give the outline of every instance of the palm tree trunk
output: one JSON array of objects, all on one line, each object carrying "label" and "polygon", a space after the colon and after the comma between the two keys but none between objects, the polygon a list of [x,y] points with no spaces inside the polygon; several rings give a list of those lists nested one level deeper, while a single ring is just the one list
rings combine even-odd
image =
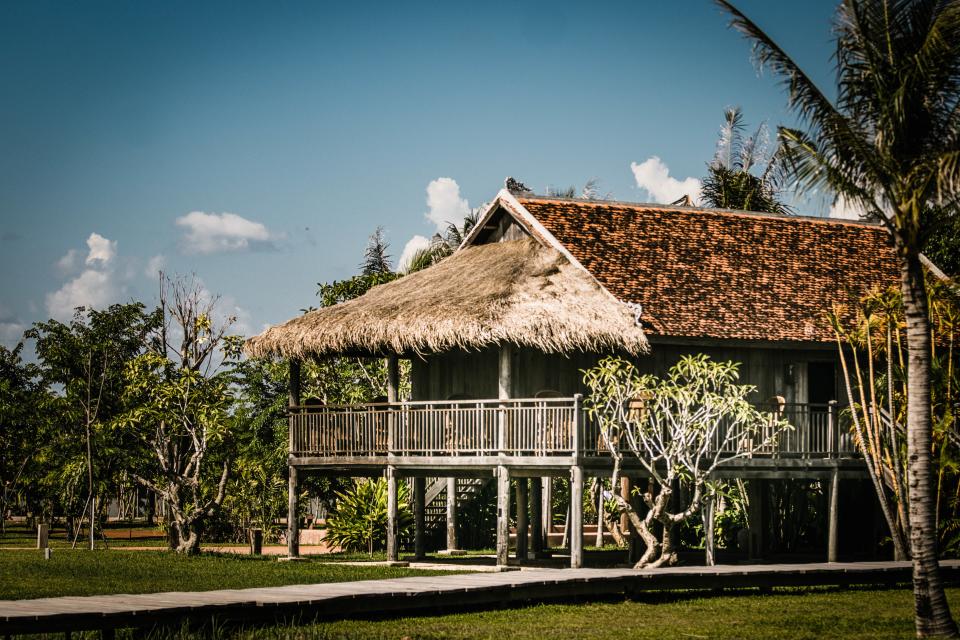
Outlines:
[{"label": "palm tree trunk", "polygon": [[931,348],[929,328],[929,317],[922,265],[916,252],[905,252],[901,246],[897,246],[900,257],[901,283],[906,323],[908,355],[907,442],[907,469],[909,496],[909,514],[915,602],[915,618],[918,637],[960,637],[945,596],[939,569],[934,510],[934,475],[932,471],[931,370]]}]

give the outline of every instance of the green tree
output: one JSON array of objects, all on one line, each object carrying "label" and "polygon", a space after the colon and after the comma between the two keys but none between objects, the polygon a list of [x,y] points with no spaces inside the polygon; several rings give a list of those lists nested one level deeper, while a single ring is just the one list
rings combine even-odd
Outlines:
[{"label": "green tree", "polygon": [[93,526],[97,520],[94,508],[97,498],[115,490],[125,469],[128,439],[114,437],[109,424],[121,411],[121,400],[129,382],[125,375],[125,366],[144,351],[148,337],[157,326],[158,315],[147,312],[141,303],[115,304],[104,310],[78,308],[69,324],[54,320],[36,323],[24,335],[34,340],[43,385],[52,392],[44,405],[46,416],[50,423],[47,435],[37,456],[44,477],[41,481],[69,515],[75,513],[78,488],[86,483],[86,498]]},{"label": "green tree", "polygon": [[476,225],[481,210],[479,208],[474,210],[464,218],[460,226],[452,222],[448,222],[444,235],[438,233],[434,235],[429,246],[419,250],[413,256],[405,269],[405,273],[409,274],[426,268],[441,261],[453,253],[462,243]]},{"label": "green tree", "polygon": [[383,227],[378,227],[369,238],[367,246],[364,253],[364,260],[361,266],[361,275],[368,276],[379,274],[388,274],[392,272],[392,268],[390,262],[390,257],[388,253],[389,245],[385,239]]},{"label": "green tree", "polygon": [[151,460],[150,467],[134,474],[135,479],[163,500],[170,516],[170,544],[178,553],[191,554],[198,552],[204,526],[219,510],[225,498],[228,477],[235,451],[232,430],[232,415],[234,368],[240,357],[242,339],[226,334],[233,318],[216,321],[217,298],[210,299],[199,284],[162,277],[160,341],[156,348],[132,360],[125,369],[127,388],[124,395],[127,411],[115,421],[117,433],[135,439],[138,454]]},{"label": "green tree", "polygon": [[731,24],[752,42],[757,63],[778,75],[788,91],[788,102],[800,118],[802,128],[780,128],[779,137],[790,174],[801,192],[829,189],[883,223],[889,231],[900,267],[908,350],[907,451],[910,539],[914,567],[915,619],[918,636],[959,636],[943,590],[937,558],[932,450],[930,320],[921,255],[924,231],[940,223],[930,218],[935,210],[954,212],[960,190],[960,4],[954,0],[843,0],[835,16],[837,96],[834,104],[765,32],[726,0],[716,0],[731,17]]},{"label": "green tree", "polygon": [[[714,158],[708,166],[708,175],[702,180],[701,201],[708,206],[713,207],[784,214],[792,213],[791,209],[780,200],[782,171],[778,153],[769,151],[769,135],[765,124],[761,124],[754,134],[744,138],[745,127],[740,107],[732,107],[725,110],[724,124],[721,129]],[[757,167],[760,171],[759,176],[753,172]]]}]

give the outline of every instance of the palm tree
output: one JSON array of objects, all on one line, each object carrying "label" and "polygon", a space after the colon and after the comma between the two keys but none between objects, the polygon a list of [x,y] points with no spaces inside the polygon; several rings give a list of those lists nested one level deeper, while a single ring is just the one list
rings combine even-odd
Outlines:
[{"label": "palm tree", "polygon": [[483,207],[472,210],[464,219],[460,226],[448,221],[444,236],[439,233],[434,235],[429,246],[423,248],[414,253],[405,269],[405,273],[409,274],[426,268],[441,261],[453,253],[460,245],[476,224]]},{"label": "palm tree", "polygon": [[907,329],[908,363],[907,439],[909,502],[916,626],[919,638],[940,635],[960,638],[944,595],[938,564],[931,448],[931,364],[930,319],[920,252],[924,235],[936,222],[929,213],[934,210],[956,211],[960,194],[960,3],[956,0],[844,0],[835,15],[837,100],[832,103],[797,65],[768,35],[726,0],[716,0],[731,17],[731,24],[752,42],[757,63],[777,74],[789,92],[789,104],[800,117],[801,129],[779,128],[779,138],[788,167],[797,187],[806,192],[828,187],[883,223],[889,231],[898,261]]},{"label": "palm tree", "polygon": [[362,276],[367,276],[383,274],[388,274],[392,272],[388,251],[389,245],[386,241],[384,231],[382,227],[377,227],[374,232],[369,238],[367,246],[364,253],[364,260],[360,267]]},{"label": "palm tree", "polygon": [[[745,127],[741,108],[731,107],[724,111],[724,124],[721,128],[715,155],[708,167],[708,175],[702,180],[701,199],[703,204],[713,207],[785,214],[793,213],[791,209],[779,199],[783,174],[779,153],[776,149],[770,154],[769,134],[765,124],[761,124],[753,135],[744,138]],[[755,166],[761,169],[759,175],[752,173]]]}]

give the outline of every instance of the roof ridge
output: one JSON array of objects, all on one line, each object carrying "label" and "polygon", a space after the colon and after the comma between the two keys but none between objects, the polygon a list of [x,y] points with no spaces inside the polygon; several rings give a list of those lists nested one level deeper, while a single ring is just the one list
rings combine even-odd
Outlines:
[{"label": "roof ridge", "polygon": [[566,198],[551,196],[531,195],[515,196],[520,203],[532,202],[582,205],[594,207],[618,207],[640,211],[644,210],[674,213],[701,213],[722,216],[732,216],[787,221],[811,222],[816,224],[839,225],[851,225],[861,227],[883,229],[882,225],[877,222],[818,216],[794,215],[731,209],[656,203],[647,203],[612,200],[590,200],[578,198]]}]

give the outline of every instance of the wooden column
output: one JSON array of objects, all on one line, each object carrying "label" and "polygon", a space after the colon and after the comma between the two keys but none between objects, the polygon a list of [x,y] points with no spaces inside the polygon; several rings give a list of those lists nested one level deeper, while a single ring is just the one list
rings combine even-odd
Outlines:
[{"label": "wooden column", "polygon": [[529,528],[528,505],[528,497],[529,479],[525,477],[521,477],[516,479],[516,491],[517,495],[516,514],[516,556],[518,561],[523,562],[528,559],[528,544]]},{"label": "wooden column", "polygon": [[509,469],[504,466],[498,466],[497,473],[497,567],[504,567],[508,565],[509,541],[510,495],[510,476]]},{"label": "wooden column", "polygon": [[[396,404],[399,400],[399,364],[397,355],[392,354],[386,357],[387,379],[387,402]],[[394,453],[397,424],[397,415],[396,411],[392,410],[388,412],[387,421],[387,450],[389,454]]]},{"label": "wooden column", "polygon": [[457,543],[457,478],[452,477],[447,478],[446,505],[446,546],[448,553],[460,550]]},{"label": "wooden column", "polygon": [[531,537],[531,550],[535,557],[541,557],[543,552],[544,545],[543,534],[543,515],[542,511],[543,503],[543,486],[541,478],[531,478],[530,483]]},{"label": "wooden column", "polygon": [[289,473],[288,494],[288,517],[287,538],[288,558],[299,558],[299,532],[298,509],[298,474],[297,467],[290,465],[288,468]]},{"label": "wooden column", "polygon": [[387,482],[387,528],[386,553],[388,562],[397,562],[399,559],[399,553],[397,535],[398,511],[398,491],[396,469],[392,466],[388,466],[386,470]]},{"label": "wooden column", "polygon": [[[287,536],[288,558],[299,558],[298,486],[298,472],[296,467],[292,464],[295,447],[295,432],[292,418],[289,422],[289,432],[288,453],[289,457],[288,478],[288,519]],[[301,364],[299,360],[293,358],[289,360],[288,404],[291,414],[295,408],[301,406]]]},{"label": "wooden column", "polygon": [[[508,344],[500,345],[499,357],[498,378],[498,398],[501,400],[509,400],[512,396],[512,346]],[[509,416],[504,409],[499,412],[498,431],[498,449],[502,456],[507,453],[507,433]]]},{"label": "wooden column", "polygon": [[839,491],[839,471],[837,467],[833,468],[829,482],[828,543],[827,562],[837,562],[838,552],[838,513]]},{"label": "wooden column", "polygon": [[580,465],[571,467],[569,535],[570,545],[570,556],[571,568],[582,568],[583,562],[583,469]]},{"label": "wooden column", "polygon": [[709,496],[704,499],[702,514],[704,525],[705,547],[705,562],[706,566],[715,566],[715,560],[715,497]]},{"label": "wooden column", "polygon": [[765,481],[758,479],[750,479],[748,486],[748,504],[749,534],[748,556],[750,560],[760,558],[763,553],[764,545],[763,537],[765,521],[764,516],[764,493],[762,483]]},{"label": "wooden column", "polygon": [[414,534],[414,545],[415,559],[420,560],[424,559],[426,555],[425,538],[425,507],[426,479],[422,477],[415,477],[413,480]]},{"label": "wooden column", "polygon": [[[542,525],[545,537],[553,532],[553,476],[542,477],[542,511],[543,523]],[[545,546],[549,547],[548,537]]]}]

